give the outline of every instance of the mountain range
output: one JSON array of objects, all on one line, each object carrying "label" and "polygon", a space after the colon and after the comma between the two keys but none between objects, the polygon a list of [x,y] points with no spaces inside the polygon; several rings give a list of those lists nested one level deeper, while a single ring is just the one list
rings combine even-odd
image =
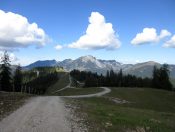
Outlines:
[{"label": "mountain range", "polygon": [[[121,69],[123,70],[124,74],[130,74],[135,75],[141,77],[151,77],[152,75],[152,71],[154,66],[160,67],[161,65],[162,64],[153,61],[143,62],[145,63],[129,64],[123,64],[114,60],[105,60],[97,59],[94,57],[90,55],[86,56],[83,56],[78,58],[74,60],[70,59],[66,59],[62,61],[51,60],[37,61],[27,66],[23,67],[25,69],[31,69],[35,67],[50,66],[58,66],[63,67],[66,71],[70,71],[74,69],[77,69],[81,71],[89,71],[96,72],[99,74],[106,74],[106,71],[112,69],[116,72],[117,72]],[[170,70],[170,74],[171,78],[175,78],[175,65],[169,65]]]}]

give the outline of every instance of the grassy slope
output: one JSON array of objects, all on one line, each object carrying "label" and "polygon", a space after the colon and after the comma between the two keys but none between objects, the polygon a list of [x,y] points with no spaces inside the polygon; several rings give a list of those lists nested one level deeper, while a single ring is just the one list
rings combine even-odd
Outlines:
[{"label": "grassy slope", "polygon": [[96,88],[90,87],[92,88],[69,88],[64,90],[57,93],[56,95],[62,96],[77,95],[82,95],[91,94],[103,91],[104,90],[100,88]]},{"label": "grassy slope", "polygon": [[[141,131],[146,130],[144,131],[163,132],[175,132],[175,93],[167,91],[158,90],[152,89],[120,88],[112,88],[112,92],[104,97],[84,99],[78,100],[74,99],[72,103],[78,104],[78,109],[76,110],[78,114],[83,113],[85,114],[82,116],[89,115],[85,117],[89,123],[89,130],[93,132],[100,131],[114,132],[119,131]],[[109,97],[120,98],[132,102],[127,104],[117,104],[107,98]]]},{"label": "grassy slope", "polygon": [[27,99],[32,96],[27,94],[21,93],[12,93],[4,92],[0,92],[0,120],[11,113],[12,112],[18,108],[25,103],[26,99]]},{"label": "grassy slope", "polygon": [[60,79],[53,85],[47,89],[46,94],[49,95],[67,96],[72,95],[82,95],[95,93],[103,91],[103,89],[99,88],[69,88],[59,92],[55,93],[54,92],[62,88],[63,88],[69,84],[69,73],[61,72],[63,73],[58,73],[60,77]]},{"label": "grassy slope", "polygon": [[69,73],[63,72],[59,72],[61,73],[58,73],[60,77],[60,79],[53,85],[47,89],[46,94],[53,94],[53,92],[54,92],[62,88],[63,88],[69,84]]},{"label": "grassy slope", "polygon": [[126,106],[137,108],[143,109],[147,109],[156,111],[169,112],[175,112],[175,93],[173,92],[162,90],[153,89],[147,88],[148,89],[138,88],[113,88],[111,93],[105,96],[115,97],[119,97],[118,98],[127,100],[131,102],[133,102]]}]

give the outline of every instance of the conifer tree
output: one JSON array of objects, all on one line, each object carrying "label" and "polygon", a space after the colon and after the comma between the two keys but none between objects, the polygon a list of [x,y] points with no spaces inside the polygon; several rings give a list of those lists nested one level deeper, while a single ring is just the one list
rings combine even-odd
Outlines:
[{"label": "conifer tree", "polygon": [[8,51],[5,51],[3,56],[1,58],[1,64],[2,62],[0,70],[1,72],[0,71],[0,76],[1,90],[4,91],[12,91],[11,80],[12,80],[11,77],[10,61],[10,60],[9,56],[7,52]]},{"label": "conifer tree", "polygon": [[163,89],[170,90],[172,90],[172,85],[170,81],[169,76],[170,73],[169,68],[167,64],[164,64],[160,69],[160,80],[159,78],[160,82],[161,85],[159,86]]},{"label": "conifer tree", "polygon": [[163,64],[161,68],[158,69],[156,66],[154,66],[153,73],[152,86],[156,88],[170,90],[172,90],[172,85],[170,81],[169,74],[170,73],[169,68],[167,64]]},{"label": "conifer tree", "polygon": [[14,84],[15,92],[20,92],[21,91],[22,83],[22,76],[21,67],[22,66],[18,65],[15,71],[14,80]]},{"label": "conifer tree", "polygon": [[160,79],[159,81],[160,75],[160,70],[155,66],[154,65],[153,72],[153,76],[152,83],[152,87],[156,88],[160,88]]}]

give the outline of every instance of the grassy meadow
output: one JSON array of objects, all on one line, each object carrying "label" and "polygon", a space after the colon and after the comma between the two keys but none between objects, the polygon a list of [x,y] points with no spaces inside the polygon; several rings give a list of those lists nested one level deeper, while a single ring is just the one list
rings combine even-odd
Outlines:
[{"label": "grassy meadow", "polygon": [[[82,115],[81,116],[83,121],[87,126],[90,132],[114,132],[118,131],[123,132],[129,131],[142,132],[146,131],[151,132],[175,132],[175,93],[167,91],[147,88],[111,88],[112,92],[102,97],[98,97],[79,99],[68,100],[68,102],[77,106],[75,111],[78,116]],[[115,100],[120,100],[120,101],[116,102]],[[123,103],[121,100],[124,100]]]}]

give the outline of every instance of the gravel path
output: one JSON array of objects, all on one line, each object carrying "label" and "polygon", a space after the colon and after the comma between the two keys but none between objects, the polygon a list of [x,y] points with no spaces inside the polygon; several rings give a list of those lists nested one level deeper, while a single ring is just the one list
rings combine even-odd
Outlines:
[{"label": "gravel path", "polygon": [[93,94],[84,95],[80,95],[68,96],[61,96],[59,97],[73,98],[84,98],[97,97],[104,95],[112,91],[110,90],[112,89],[110,89],[106,87],[99,87],[105,90],[104,91]]},{"label": "gravel path", "polygon": [[68,122],[67,117],[69,114],[66,110],[63,102],[59,97],[53,96],[47,97],[49,96],[44,96],[46,97],[34,97],[29,100],[26,104],[17,110],[7,117],[3,119],[0,123],[0,132],[72,132],[70,122]]},{"label": "gravel path", "polygon": [[[61,98],[57,96],[44,96],[42,97],[34,97],[30,99],[27,103],[17,110],[7,117],[3,119],[0,123],[0,132],[77,132],[82,131],[75,126],[76,125],[75,123],[73,127],[69,119],[67,118],[71,116],[69,112],[67,111]],[[112,91],[109,88],[105,87],[100,87],[104,89],[104,91],[98,93],[85,95],[69,96],[63,96],[61,97],[72,98],[79,98],[96,97],[101,96],[110,92]]]},{"label": "gravel path", "polygon": [[[72,98],[83,98],[96,97],[104,95],[112,91],[110,90],[112,89],[110,89],[106,87],[99,87],[105,90],[104,91],[93,94],[84,95],[80,95],[66,96],[60,96],[58,97]],[[71,87],[72,80],[70,74],[69,77],[69,84],[65,87],[58,90],[52,93],[56,93],[59,92],[68,88],[74,88],[76,87]],[[77,82],[81,84],[83,83]]]},{"label": "gravel path", "polygon": [[[27,103],[7,117],[3,119],[0,123],[0,132],[78,132],[82,131],[76,126],[76,124],[72,125],[72,123],[68,117],[71,117],[70,112],[65,108],[64,103],[60,97],[73,98],[83,98],[96,97],[101,96],[110,92],[112,91],[109,88],[105,87],[100,87],[104,89],[104,91],[93,94],[84,95],[64,96],[52,96],[34,97],[30,99]],[[71,78],[69,75],[69,79],[70,83],[65,87],[55,92],[58,92],[65,89],[70,87],[72,82],[71,83]]]}]

